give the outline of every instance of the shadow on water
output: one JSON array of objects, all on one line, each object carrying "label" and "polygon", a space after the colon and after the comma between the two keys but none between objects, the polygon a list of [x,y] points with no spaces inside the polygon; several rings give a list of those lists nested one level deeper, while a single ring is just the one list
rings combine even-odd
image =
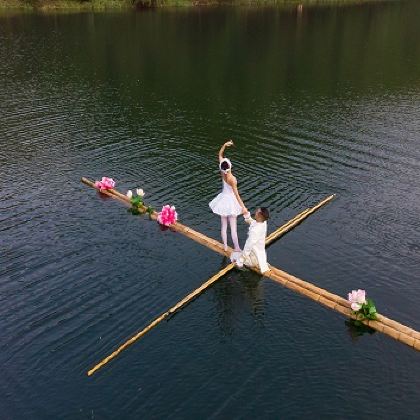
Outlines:
[{"label": "shadow on water", "polygon": [[[221,278],[213,285],[197,296],[185,306],[175,312],[168,317],[167,322],[173,318],[188,305],[213,290],[216,297],[216,302],[217,312],[220,316],[220,320],[219,324],[225,335],[229,335],[233,330],[233,319],[236,313],[242,305],[244,295],[251,308],[253,308],[252,313],[258,317],[259,311],[259,304],[260,299],[259,294],[261,293],[260,284],[260,276],[248,270],[238,270],[234,269]],[[219,268],[215,267],[215,271],[212,275],[225,268],[231,262],[227,257],[223,257],[219,266]],[[168,230],[168,227],[160,226],[161,231]],[[235,302],[237,306],[235,309]]]},{"label": "shadow on water", "polygon": [[367,334],[372,335],[376,332],[376,331],[368,326],[363,324],[358,321],[351,319],[344,321],[344,323],[347,329],[347,331],[353,342],[357,342],[360,337]]}]

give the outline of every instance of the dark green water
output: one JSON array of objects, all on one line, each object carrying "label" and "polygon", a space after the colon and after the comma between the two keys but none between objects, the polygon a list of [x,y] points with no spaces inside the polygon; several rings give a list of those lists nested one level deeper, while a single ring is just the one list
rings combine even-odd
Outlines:
[{"label": "dark green water", "polygon": [[[217,254],[176,234],[161,231],[155,223],[128,214],[118,203],[102,198],[79,182],[80,177],[112,176],[121,190],[142,186],[151,205],[176,204],[183,222],[218,239],[220,222],[209,211],[207,203],[220,189],[215,152],[226,137],[232,137],[238,145],[231,153],[242,194],[250,209],[263,203],[271,209],[270,231],[308,206],[335,192],[337,199],[268,249],[269,262],[344,297],[351,288],[365,288],[384,314],[419,330],[420,198],[420,5],[416,2],[390,2],[367,6],[304,8],[302,15],[294,9],[248,9],[236,8],[166,11],[136,14],[18,15],[0,18],[0,414],[1,419],[72,418],[418,418],[420,410],[420,360],[417,352],[380,334],[358,336],[339,315],[250,272],[233,272],[169,321],[162,324],[92,378],[85,375],[87,369],[226,264]],[[240,223],[242,243],[247,229]]]}]

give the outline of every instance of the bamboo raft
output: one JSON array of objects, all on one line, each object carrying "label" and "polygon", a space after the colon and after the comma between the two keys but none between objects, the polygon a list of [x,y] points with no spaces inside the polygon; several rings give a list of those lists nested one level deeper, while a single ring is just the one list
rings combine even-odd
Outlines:
[{"label": "bamboo raft", "polygon": [[[270,271],[264,273],[263,275],[278,283],[327,307],[349,318],[356,320],[347,300],[313,284],[298,278],[270,265]],[[128,340],[112,353],[87,372],[88,376],[90,376],[118,355],[125,349],[143,336],[158,324],[172,314],[186,305],[236,266],[232,262],[217,273],[199,287],[154,320],[146,327]],[[413,329],[377,313],[377,320],[358,320],[373,329],[383,333],[415,349],[420,351],[420,333]],[[171,229],[178,232],[228,258],[233,250],[229,248],[225,251],[221,243],[186,226],[179,222],[170,227]],[[305,219],[333,199],[335,195],[331,195],[313,207],[303,211],[266,237],[267,246],[301,223]],[[114,189],[101,191],[106,195],[116,199],[131,207],[131,202],[128,197]],[[94,183],[86,178],[82,178],[82,182],[96,190]],[[149,216],[156,221],[158,213],[154,211]],[[254,267],[249,268],[262,275],[260,271]],[[146,211],[146,207],[142,207],[141,211]]]}]

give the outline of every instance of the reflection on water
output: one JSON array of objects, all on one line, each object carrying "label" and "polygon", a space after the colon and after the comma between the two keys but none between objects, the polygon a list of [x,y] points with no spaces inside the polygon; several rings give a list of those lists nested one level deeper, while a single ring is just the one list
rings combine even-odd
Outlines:
[{"label": "reflection on water", "polygon": [[359,322],[352,319],[345,321],[345,324],[350,337],[351,337],[352,341],[356,341],[362,336],[365,334],[369,334],[371,335],[375,333],[375,330]]},{"label": "reflection on water", "polygon": [[[247,270],[232,274],[227,274],[226,281],[215,283],[213,299],[218,317],[218,322],[223,336],[233,336],[237,327],[241,328],[241,317],[244,311],[251,315],[260,326],[263,326],[264,310],[264,290],[263,285],[259,276]],[[220,269],[227,265],[223,264]],[[226,259],[223,260],[227,263]]]},{"label": "reflection on water", "polygon": [[[208,203],[220,189],[216,152],[225,138],[233,138],[237,146],[230,152],[241,191],[249,208],[265,205],[271,210],[270,231],[327,195],[337,192],[337,199],[268,249],[269,262],[345,297],[350,289],[365,288],[382,313],[420,330],[418,266],[419,262],[420,151],[419,147],[420,57],[418,2],[383,2],[370,5],[287,8],[220,8],[133,13],[54,15],[20,14],[0,17],[0,352],[0,411],[4,418],[76,418],[153,417],[277,417],[351,418],[357,405],[359,417],[414,418],[420,410],[418,353],[378,333],[353,339],[358,333],[337,315],[253,273],[233,271],[166,323],[162,323],[94,378],[86,379],[86,370],[225,265],[218,255],[168,230],[162,231],[145,216],[131,216],[121,204],[100,196],[80,184],[80,177],[113,176],[121,192],[141,186],[146,192],[147,203],[157,208],[165,204],[175,204],[183,223],[218,239],[220,221],[209,212]],[[246,224],[238,222],[242,244],[246,236]],[[366,392],[367,371],[371,382],[381,385]]]}]

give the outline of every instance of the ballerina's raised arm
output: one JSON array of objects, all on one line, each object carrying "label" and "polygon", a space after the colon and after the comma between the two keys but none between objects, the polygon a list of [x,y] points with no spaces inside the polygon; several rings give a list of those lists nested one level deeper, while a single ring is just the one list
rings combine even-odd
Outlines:
[{"label": "ballerina's raised arm", "polygon": [[232,140],[228,140],[230,141],[225,142],[220,149],[218,154],[219,162],[220,163],[224,158],[224,152],[226,148],[226,147],[230,147],[234,145],[233,141]]}]

